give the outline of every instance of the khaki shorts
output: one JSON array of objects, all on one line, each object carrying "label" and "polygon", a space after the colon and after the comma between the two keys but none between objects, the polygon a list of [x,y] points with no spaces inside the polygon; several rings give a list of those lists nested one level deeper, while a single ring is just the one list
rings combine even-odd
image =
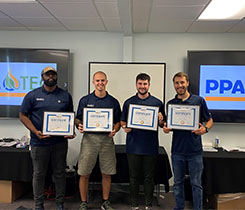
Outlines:
[{"label": "khaki shorts", "polygon": [[81,146],[79,158],[78,163],[78,174],[83,176],[91,174],[97,160],[98,155],[99,157],[99,161],[101,173],[108,175],[112,175],[116,174],[116,161],[115,148],[113,138],[109,137],[108,134],[93,134],[85,133],[83,136]]}]

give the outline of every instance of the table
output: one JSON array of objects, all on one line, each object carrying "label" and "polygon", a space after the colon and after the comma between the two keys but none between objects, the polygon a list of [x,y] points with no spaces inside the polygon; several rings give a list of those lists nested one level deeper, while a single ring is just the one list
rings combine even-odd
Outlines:
[{"label": "table", "polygon": [[218,152],[203,152],[204,169],[203,174],[203,185],[204,193],[207,195],[227,193],[245,192],[245,180],[244,182],[245,174],[245,152],[229,152],[225,151],[221,148],[219,148]]},{"label": "table", "polygon": [[3,180],[29,182],[32,180],[32,164],[30,156],[30,153],[28,148],[24,148],[6,147],[0,147],[0,162],[1,166],[0,175],[0,180]]},{"label": "table", "polygon": [[[156,185],[163,184],[164,184],[166,193],[167,192],[169,192],[169,180],[172,176],[172,174],[171,170],[168,156],[164,148],[165,147],[159,147],[159,154],[157,160],[157,165],[154,180]],[[116,152],[117,164],[117,174],[112,176],[112,183],[129,183],[128,165],[126,151],[126,146],[124,145],[116,145],[115,148]],[[101,182],[101,173],[99,167],[98,160],[96,164],[96,165],[90,177],[90,182]]]},{"label": "table", "polygon": [[11,203],[24,193],[24,192],[30,188],[30,184],[26,184],[27,182],[30,183],[32,179],[32,164],[28,148],[3,147],[0,147],[0,162],[1,166],[0,175],[0,203]]}]

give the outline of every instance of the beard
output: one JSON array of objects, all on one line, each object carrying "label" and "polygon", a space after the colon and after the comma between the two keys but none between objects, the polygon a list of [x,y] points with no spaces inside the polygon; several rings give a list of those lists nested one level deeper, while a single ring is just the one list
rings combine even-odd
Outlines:
[{"label": "beard", "polygon": [[138,90],[138,92],[139,94],[144,96],[145,95],[149,92],[146,90],[142,91]]},{"label": "beard", "polygon": [[52,87],[56,85],[57,83],[57,79],[55,79],[50,81],[48,80],[44,80],[44,84],[49,87]]}]

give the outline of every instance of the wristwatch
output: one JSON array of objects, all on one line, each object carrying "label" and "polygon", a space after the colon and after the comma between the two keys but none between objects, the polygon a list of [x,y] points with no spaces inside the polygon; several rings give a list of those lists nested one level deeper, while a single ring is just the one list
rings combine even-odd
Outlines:
[{"label": "wristwatch", "polygon": [[206,133],[208,133],[208,128],[205,126],[204,126],[206,130]]}]

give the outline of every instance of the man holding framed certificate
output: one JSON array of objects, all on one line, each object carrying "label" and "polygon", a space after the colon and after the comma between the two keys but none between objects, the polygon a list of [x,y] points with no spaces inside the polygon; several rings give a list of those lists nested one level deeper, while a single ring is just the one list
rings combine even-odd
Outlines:
[{"label": "man holding framed certificate", "polygon": [[[154,189],[154,172],[157,159],[159,145],[158,136],[158,113],[160,108],[164,108],[162,102],[148,92],[150,87],[150,76],[144,73],[139,73],[136,78],[136,84],[137,94],[131,97],[124,102],[122,115],[121,116],[121,126],[127,134],[126,141],[126,149],[129,167],[130,187],[130,196],[132,209],[139,210],[139,201],[138,203],[140,179],[143,173],[144,183],[145,205],[145,209],[152,209],[152,201]],[[163,117],[164,113],[162,113]]]},{"label": "man holding framed certificate", "polygon": [[[73,111],[73,103],[71,95],[67,91],[63,90],[57,86],[57,71],[52,67],[45,67],[41,74],[44,83],[42,87],[30,91],[25,97],[22,103],[19,114],[21,122],[31,131],[31,155],[33,166],[33,190],[36,210],[44,210],[44,186],[45,178],[49,162],[51,162],[56,192],[56,208],[59,210],[65,209],[63,205],[64,201],[66,177],[65,171],[66,165],[66,160],[68,145],[67,139],[75,137],[73,129],[74,124]],[[45,125],[47,129],[43,129],[43,121]],[[50,118],[46,117],[44,113],[47,113]]]},{"label": "man holding framed certificate", "polygon": [[[166,133],[173,130],[173,137],[171,153],[172,163],[174,175],[174,192],[176,203],[175,209],[184,209],[184,179],[186,171],[186,163],[187,163],[192,187],[193,203],[193,208],[196,210],[202,209],[202,199],[203,201],[201,179],[203,168],[202,145],[201,135],[206,134],[213,124],[213,121],[207,107],[205,100],[200,96],[192,94],[188,91],[189,81],[188,75],[180,71],[179,73],[175,74],[173,78],[174,87],[177,93],[174,99],[170,100],[167,104],[167,115],[168,113],[167,123],[164,123],[163,131]],[[201,124],[205,121],[205,125]]]},{"label": "man holding framed certificate", "polygon": [[121,111],[119,103],[115,98],[107,93],[106,86],[108,82],[106,74],[100,71],[93,74],[93,83],[95,88],[94,92],[85,96],[80,99],[76,119],[76,125],[80,133],[84,133],[82,140],[80,154],[78,164],[78,173],[80,176],[79,185],[81,201],[82,201],[79,210],[88,210],[87,195],[89,182],[89,178],[96,163],[98,155],[102,177],[103,203],[102,201],[101,209],[106,210],[111,210],[113,209],[110,204],[109,198],[111,182],[111,175],[116,174],[116,158],[113,137],[120,128],[120,119]]}]

